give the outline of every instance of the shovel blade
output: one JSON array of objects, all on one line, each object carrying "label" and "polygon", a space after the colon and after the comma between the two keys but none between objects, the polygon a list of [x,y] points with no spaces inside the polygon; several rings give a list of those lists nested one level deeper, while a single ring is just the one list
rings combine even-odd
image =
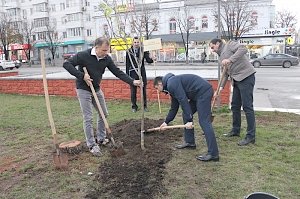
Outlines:
[{"label": "shovel blade", "polygon": [[53,162],[56,169],[63,169],[61,170],[67,169],[68,165],[68,158],[67,154],[61,152],[59,153],[55,152],[52,154],[53,158]]},{"label": "shovel blade", "polygon": [[111,146],[110,150],[109,150],[112,157],[119,157],[125,155],[126,153],[123,147],[123,143],[121,142],[117,143],[115,143],[115,144]]}]

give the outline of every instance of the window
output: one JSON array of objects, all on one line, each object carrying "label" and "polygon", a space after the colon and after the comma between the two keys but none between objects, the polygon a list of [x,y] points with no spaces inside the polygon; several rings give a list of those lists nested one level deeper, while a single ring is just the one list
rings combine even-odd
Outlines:
[{"label": "window", "polygon": [[56,5],[55,4],[51,4],[51,10],[52,12],[56,12]]},{"label": "window", "polygon": [[193,16],[189,16],[191,17],[188,17],[187,23],[188,21],[188,27],[189,31],[194,31],[195,29],[195,18]]},{"label": "window", "polygon": [[105,37],[109,38],[109,34],[108,25],[106,24],[103,25],[104,33]]},{"label": "window", "polygon": [[34,10],[37,12],[44,12],[48,11],[47,8],[47,4],[45,3],[41,3],[39,4],[35,4],[34,6]]},{"label": "window", "polygon": [[79,21],[80,19],[80,15],[82,14],[78,13],[75,13],[67,15],[67,20],[68,22],[73,21]]},{"label": "window", "polygon": [[82,28],[80,27],[76,27],[78,28],[73,28],[67,29],[67,35],[72,36],[70,37],[77,36],[82,36]]},{"label": "window", "polygon": [[92,34],[92,33],[91,29],[87,29],[87,36],[91,36]]},{"label": "window", "polygon": [[171,34],[175,34],[176,32],[176,19],[175,18],[171,18],[169,22],[170,35]]},{"label": "window", "polygon": [[49,25],[49,18],[45,18],[47,17],[43,18],[40,18],[34,19],[34,23],[33,21],[34,27],[43,27],[47,25]]},{"label": "window", "polygon": [[202,17],[202,27],[203,29],[208,28],[208,19],[206,15],[205,15],[203,16]]},{"label": "window", "polygon": [[255,11],[254,10],[251,14],[250,23],[252,23],[250,24],[254,26],[258,24],[258,13]]},{"label": "window", "polygon": [[64,3],[60,3],[60,9],[61,11],[65,10],[65,4]]},{"label": "window", "polygon": [[67,38],[67,32],[63,32],[63,38]]}]

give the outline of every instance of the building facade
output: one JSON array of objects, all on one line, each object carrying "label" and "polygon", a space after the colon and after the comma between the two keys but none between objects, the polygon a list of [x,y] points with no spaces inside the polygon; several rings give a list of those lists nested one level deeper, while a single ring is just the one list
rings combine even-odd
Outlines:
[{"label": "building facade", "polygon": [[[31,43],[33,47],[33,52],[31,56],[33,60],[39,60],[39,49],[44,48],[47,53],[46,58],[50,57],[49,44],[48,32],[52,32],[52,44],[56,45],[57,49],[55,55],[55,59],[63,59],[63,54],[73,52],[75,53],[88,48],[92,46],[94,41],[97,37],[104,36],[115,38],[111,26],[101,10],[100,2],[95,0],[0,0],[2,4],[0,7],[0,13],[6,13],[17,29],[22,23],[33,24]],[[186,33],[181,34],[180,28],[177,21],[181,18],[188,22],[190,27],[189,30],[190,35],[188,43],[190,60],[199,60],[201,53],[205,51],[208,56],[208,59],[215,60],[215,55],[210,52],[208,48],[208,41],[218,36],[218,24],[215,16],[217,12],[218,4],[218,0],[188,0],[156,1],[147,4],[144,7],[141,0],[128,0],[126,4],[118,3],[123,1],[112,0],[110,5],[112,9],[119,14],[118,24],[116,14],[112,16],[115,22],[113,26],[119,26],[128,37],[136,36],[132,22],[136,18],[143,17],[147,11],[151,17],[149,23],[151,31],[149,38],[162,38],[163,49],[157,52],[160,61],[181,61],[186,59],[184,55],[184,46],[188,44],[183,42],[182,37],[187,37]],[[275,16],[275,8],[272,4],[272,0],[251,0],[248,7],[251,11],[251,17],[255,22],[247,37],[253,32],[264,32],[265,29],[270,29]],[[120,51],[117,52],[118,61],[124,61],[124,52]],[[241,38],[241,43],[248,45],[246,39]],[[22,58],[21,49],[18,49],[18,58]],[[258,33],[254,40],[260,37]],[[130,18],[130,14],[134,13]]]}]

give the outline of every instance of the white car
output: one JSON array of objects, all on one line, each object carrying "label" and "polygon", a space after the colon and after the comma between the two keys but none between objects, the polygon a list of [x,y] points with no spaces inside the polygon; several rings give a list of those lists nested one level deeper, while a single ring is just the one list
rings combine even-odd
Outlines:
[{"label": "white car", "polygon": [[0,71],[6,70],[10,69],[11,70],[15,68],[15,63],[12,61],[4,60],[0,60]]}]

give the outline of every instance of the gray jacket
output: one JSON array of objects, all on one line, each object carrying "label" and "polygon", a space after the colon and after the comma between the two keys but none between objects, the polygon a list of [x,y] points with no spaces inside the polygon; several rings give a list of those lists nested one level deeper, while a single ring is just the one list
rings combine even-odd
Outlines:
[{"label": "gray jacket", "polygon": [[[229,59],[232,63],[228,68],[227,74],[227,78],[224,79],[227,79],[229,75],[231,79],[237,81],[242,81],[242,80],[256,72],[253,66],[249,61],[249,59],[247,56],[247,52],[248,52],[247,48],[243,45],[242,45],[235,41],[230,41],[226,44],[222,43],[221,42],[218,50],[217,53],[219,56],[219,60],[220,62],[225,59]],[[226,81],[224,81],[222,85],[225,86]]]}]

